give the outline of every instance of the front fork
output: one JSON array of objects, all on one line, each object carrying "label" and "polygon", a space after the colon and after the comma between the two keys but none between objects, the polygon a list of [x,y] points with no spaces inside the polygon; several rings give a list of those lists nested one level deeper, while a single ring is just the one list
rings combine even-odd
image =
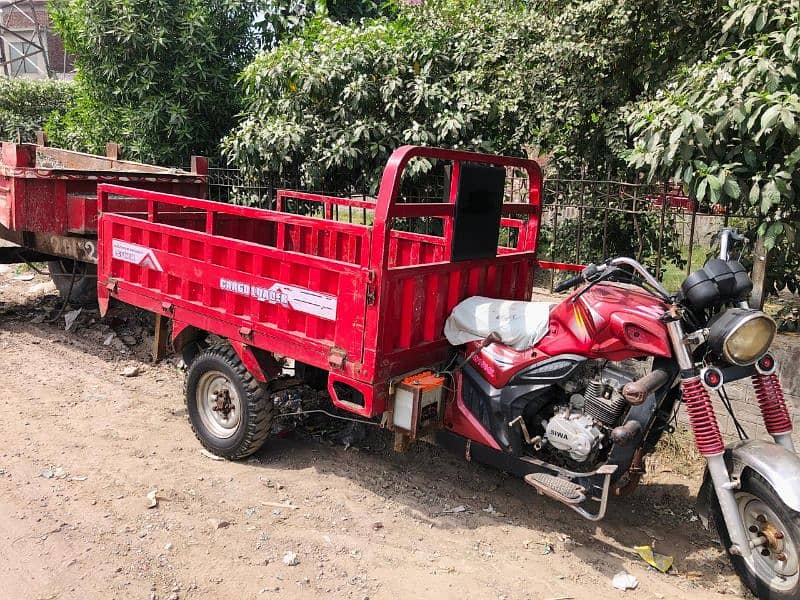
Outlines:
[{"label": "front fork", "polygon": [[[724,458],[725,448],[719,426],[708,391],[698,375],[688,348],[680,321],[675,320],[666,324],[677,361],[681,370],[681,384],[683,398],[699,452],[706,458],[709,471],[732,544],[728,550],[733,555],[749,555],[752,550],[748,536],[738,510],[735,497],[738,481],[732,481]],[[777,375],[773,372],[754,375],[753,382],[766,428],[777,443],[791,451],[795,451],[791,436],[792,425]]]}]

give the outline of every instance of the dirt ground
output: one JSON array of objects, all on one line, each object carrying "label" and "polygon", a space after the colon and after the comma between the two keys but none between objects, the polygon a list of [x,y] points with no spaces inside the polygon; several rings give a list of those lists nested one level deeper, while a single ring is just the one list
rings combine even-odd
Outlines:
[{"label": "dirt ground", "polygon": [[[362,439],[319,426],[287,427],[250,460],[237,464],[204,456],[188,425],[182,395],[182,374],[174,358],[153,366],[147,360],[150,321],[143,314],[121,307],[101,322],[98,313],[84,310],[66,332],[64,315],[49,323],[60,305],[47,278],[6,267],[0,277],[0,347],[4,361],[0,376],[0,439],[0,599],[39,599],[354,598],[586,599],[649,598],[720,599],[743,594],[714,537],[704,530],[691,509],[699,478],[682,476],[661,459],[633,498],[614,502],[606,519],[597,525],[583,520],[568,509],[537,495],[525,483],[425,444],[396,456],[386,436],[377,430]],[[668,575],[652,570],[632,552],[633,545],[654,544],[657,551],[675,556],[675,567]],[[623,569],[639,578],[639,588],[625,592],[612,589],[611,578]],[[158,507],[148,508],[147,494],[157,489]],[[299,565],[285,565],[286,553],[295,552]],[[139,368],[132,378],[121,375],[129,367]]]}]

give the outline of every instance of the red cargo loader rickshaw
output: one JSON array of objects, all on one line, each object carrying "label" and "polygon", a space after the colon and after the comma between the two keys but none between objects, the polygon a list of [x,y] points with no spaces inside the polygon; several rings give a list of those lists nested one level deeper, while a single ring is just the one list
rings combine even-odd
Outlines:
[{"label": "red cargo loader rickshaw", "polygon": [[[98,186],[98,296],[102,313],[114,298],[156,313],[160,329],[169,320],[173,345],[187,363],[185,394],[190,422],[201,443],[213,453],[236,460],[257,451],[268,438],[274,415],[273,392],[295,382],[324,387],[337,407],[393,430],[400,450],[411,440],[432,438],[471,459],[491,464],[522,477],[531,487],[594,521],[603,517],[610,497],[631,492],[643,472],[645,455],[652,451],[682,401],[708,468],[700,496],[702,513],[713,516],[725,548],[743,582],[761,598],[800,598],[800,465],[791,436],[792,424],[770,350],[776,324],[763,312],[746,307],[753,283],[727,250],[737,233],[725,230],[722,254],[688,277],[678,292],[669,292],[637,261],[620,256],[585,268],[558,288],[577,289],[558,305],[530,301],[541,206],[541,171],[534,161],[466,152],[406,146],[395,151],[386,166],[376,201],[280,191],[274,211],[227,205],[179,195],[106,184]],[[709,396],[726,382],[751,378],[771,441],[748,440],[725,447]],[[406,170],[412,160],[424,160],[441,171],[442,195],[422,199],[408,192]],[[363,222],[341,222],[340,215],[360,210]],[[286,358],[294,362],[294,379],[284,375]],[[515,185],[514,172],[524,173],[524,188]]]}]

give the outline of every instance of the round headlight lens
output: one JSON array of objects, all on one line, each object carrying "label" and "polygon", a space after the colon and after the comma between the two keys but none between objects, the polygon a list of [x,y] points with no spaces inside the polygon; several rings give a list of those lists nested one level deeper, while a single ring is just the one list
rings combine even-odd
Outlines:
[{"label": "round headlight lens", "polygon": [[735,308],[727,310],[712,324],[709,330],[709,343],[713,351],[732,364],[741,365],[751,365],[767,352],[774,338],[776,331],[776,324],[770,317],[759,311]]}]

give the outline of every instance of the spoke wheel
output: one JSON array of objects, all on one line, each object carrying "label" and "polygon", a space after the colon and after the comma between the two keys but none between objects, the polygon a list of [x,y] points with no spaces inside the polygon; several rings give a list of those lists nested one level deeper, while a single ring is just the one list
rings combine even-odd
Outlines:
[{"label": "spoke wheel", "polygon": [[257,451],[264,443],[269,433],[273,412],[273,404],[266,386],[254,379],[241,362],[235,351],[228,344],[224,343],[205,348],[192,361],[186,373],[185,386],[185,396],[190,424],[197,437],[204,447],[213,453],[231,459],[241,459]]},{"label": "spoke wheel", "polygon": [[[735,495],[738,512],[754,550],[749,556],[729,556],[732,565],[746,587],[760,600],[797,600],[800,595],[800,514],[786,506],[771,486],[757,473],[747,470],[743,475],[740,488]],[[728,548],[731,542],[719,506],[715,500],[713,516],[724,546]]]}]

